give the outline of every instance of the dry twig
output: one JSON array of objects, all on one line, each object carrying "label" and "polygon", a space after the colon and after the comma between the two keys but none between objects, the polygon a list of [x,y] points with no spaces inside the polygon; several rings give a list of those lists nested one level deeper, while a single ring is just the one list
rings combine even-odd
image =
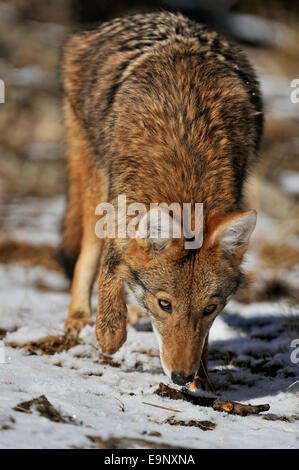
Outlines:
[{"label": "dry twig", "polygon": [[172,388],[162,383],[160,383],[159,387],[155,393],[162,397],[173,399],[181,399],[192,403],[196,405],[208,407],[212,407],[215,411],[224,411],[228,413],[237,415],[244,416],[252,414],[257,414],[261,412],[267,411],[271,408],[269,404],[256,405],[246,405],[236,402],[229,401],[214,397],[200,397],[191,395],[184,391],[179,391]]}]

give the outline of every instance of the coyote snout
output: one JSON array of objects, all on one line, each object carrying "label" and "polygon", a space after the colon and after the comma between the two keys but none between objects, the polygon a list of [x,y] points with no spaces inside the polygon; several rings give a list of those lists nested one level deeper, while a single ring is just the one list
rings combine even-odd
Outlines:
[{"label": "coyote snout", "polygon": [[[161,361],[164,371],[169,378],[175,383],[179,385],[184,385],[193,382],[195,376],[200,369],[205,336],[202,328],[202,331],[191,322],[187,322],[182,319],[172,322],[177,324],[171,330],[167,330],[167,325],[163,325],[168,334],[160,335],[159,341]],[[156,334],[159,335],[157,327],[155,327]]]},{"label": "coyote snout", "polygon": [[[63,256],[69,267],[75,266],[67,328],[75,332],[91,321],[90,296],[94,279],[98,277],[98,299],[96,335],[103,352],[113,355],[126,340],[127,307],[125,300],[125,282],[133,292],[140,306],[150,317],[159,342],[161,359],[165,372],[176,383],[182,385],[198,379],[204,387],[208,382],[207,369],[208,335],[213,322],[237,288],[242,276],[240,265],[256,220],[256,211],[245,211],[243,205],[243,184],[250,166],[256,160],[262,131],[262,107],[259,90],[254,71],[239,48],[221,36],[182,16],[168,13],[152,13],[113,20],[91,30],[79,32],[71,37],[65,45],[62,64],[68,144],[69,194],[63,234]],[[201,235],[194,233],[194,240],[203,239],[203,243],[192,249],[184,243],[189,236],[181,229],[179,237],[151,237],[144,231],[151,219],[151,204],[188,204],[192,207],[190,220],[195,221],[194,208],[198,203],[203,205]],[[121,237],[116,226],[115,235],[98,239],[94,229],[99,220],[94,211],[99,204],[108,202],[115,210],[115,220],[118,220],[118,195],[125,195],[128,206],[141,204],[146,210],[139,221],[131,211],[126,222],[136,226],[136,237]],[[158,234],[162,232],[161,220],[171,227],[180,222],[174,213],[166,215],[163,210],[151,229]]]}]

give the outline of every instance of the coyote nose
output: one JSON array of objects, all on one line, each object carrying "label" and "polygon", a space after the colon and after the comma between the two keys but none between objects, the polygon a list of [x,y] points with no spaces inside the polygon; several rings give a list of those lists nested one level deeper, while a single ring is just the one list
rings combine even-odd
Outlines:
[{"label": "coyote nose", "polygon": [[172,380],[175,384],[180,385],[184,385],[188,383],[193,381],[194,377],[194,374],[187,376],[185,374],[181,374],[174,372],[172,372],[171,377]]}]

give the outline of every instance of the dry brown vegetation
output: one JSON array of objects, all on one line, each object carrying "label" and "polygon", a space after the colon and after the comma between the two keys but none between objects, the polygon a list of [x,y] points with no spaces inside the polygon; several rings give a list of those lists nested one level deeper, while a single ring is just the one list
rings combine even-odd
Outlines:
[{"label": "dry brown vegetation", "polygon": [[59,264],[55,259],[57,251],[56,247],[45,245],[35,245],[30,243],[11,240],[6,240],[1,242],[0,243],[0,263],[6,264],[11,263],[18,263],[26,267],[42,266],[49,270],[63,273],[63,271]]}]

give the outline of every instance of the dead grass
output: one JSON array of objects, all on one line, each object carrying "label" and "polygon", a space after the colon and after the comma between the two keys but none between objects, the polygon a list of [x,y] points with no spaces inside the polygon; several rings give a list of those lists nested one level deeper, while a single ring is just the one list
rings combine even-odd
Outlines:
[{"label": "dead grass", "polygon": [[141,350],[137,350],[133,351],[133,352],[146,355],[149,357],[160,357],[158,350],[154,349],[139,349]]},{"label": "dead grass", "polygon": [[105,354],[99,353],[100,361],[94,361],[94,363],[99,363],[103,365],[108,365],[111,367],[118,368],[122,365],[120,363],[115,361],[109,356],[103,355]]},{"label": "dead grass", "polygon": [[43,266],[47,269],[58,272],[63,273],[62,269],[58,262],[54,259],[57,251],[56,247],[45,245],[34,245],[27,242],[7,240],[0,243],[0,263],[6,264],[15,262],[28,267]]},{"label": "dead grass", "polygon": [[156,449],[180,449],[180,447],[175,447],[157,442],[148,441],[143,439],[131,438],[124,437],[118,438],[112,438],[105,440],[100,437],[96,436],[87,436],[96,446],[97,448],[102,449],[129,449],[133,448]]},{"label": "dead grass", "polygon": [[299,420],[299,416],[295,415],[290,416],[280,415],[268,415],[263,417],[264,420],[273,421],[281,421],[290,423],[294,423],[297,420]]},{"label": "dead grass", "polygon": [[[37,341],[32,341],[25,343],[7,342],[6,345],[13,348],[24,348],[31,354],[35,354],[42,353],[40,354],[50,355],[59,354],[72,348],[78,345],[83,344],[81,339],[76,336],[66,334],[64,335],[50,336]],[[97,351],[98,358],[92,362],[95,364],[107,365],[111,367],[118,368],[122,365],[118,362],[114,361],[112,357],[105,355],[99,351]],[[74,356],[80,358],[89,358],[92,356],[80,353]],[[0,335],[3,331],[3,338],[6,334],[6,330],[0,330]],[[54,365],[62,368],[62,364],[58,362]],[[90,374],[93,375],[99,375],[97,374]]]},{"label": "dead grass", "polygon": [[34,287],[40,291],[41,292],[45,293],[49,292],[53,292],[68,293],[69,291],[70,290],[62,287],[62,288],[53,287],[46,284],[41,280],[35,283]]},{"label": "dead grass", "polygon": [[169,424],[173,426],[195,427],[199,428],[204,431],[213,430],[215,429],[216,425],[216,424],[210,421],[200,421],[196,420],[184,421],[180,421],[173,419],[175,418],[170,417],[163,422],[163,424]]},{"label": "dead grass", "polygon": [[54,422],[59,423],[69,423],[76,424],[74,420],[71,416],[62,416],[54,407],[48,400],[44,395],[26,402],[23,402],[12,408],[16,411],[22,412],[28,414],[32,414],[33,410],[37,412],[42,416]]},{"label": "dead grass", "polygon": [[235,295],[234,298],[238,302],[246,304],[260,302],[271,302],[278,301],[282,299],[287,299],[291,305],[297,305],[299,302],[299,290],[289,285],[282,279],[276,276],[263,281],[262,289],[259,284],[251,284],[249,283],[241,288],[239,290]]},{"label": "dead grass", "polygon": [[268,242],[264,242],[260,250],[260,257],[261,261],[265,264],[265,266],[271,269],[290,269],[299,263],[299,250],[289,245],[283,244],[280,245],[272,244]]},{"label": "dead grass", "polygon": [[0,329],[0,339],[1,341],[4,337],[5,339],[5,337],[7,333],[7,331],[3,329]]},{"label": "dead grass", "polygon": [[24,348],[31,353],[40,352],[47,355],[52,355],[66,351],[82,343],[78,337],[68,335],[60,336],[50,336],[46,338],[37,341],[33,341],[26,343],[21,344],[13,342],[7,343],[7,347],[8,346],[15,348]]}]

